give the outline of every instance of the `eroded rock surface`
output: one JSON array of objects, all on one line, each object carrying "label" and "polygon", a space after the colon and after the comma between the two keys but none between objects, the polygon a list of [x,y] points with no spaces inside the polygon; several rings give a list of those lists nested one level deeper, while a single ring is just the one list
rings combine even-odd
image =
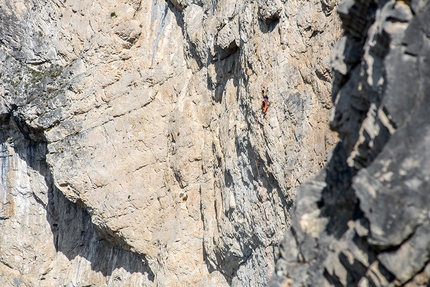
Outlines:
[{"label": "eroded rock surface", "polygon": [[430,203],[428,192],[430,176],[429,170],[430,142],[429,94],[430,58],[430,4],[425,1],[356,1],[346,0],[338,5],[345,33],[334,51],[333,67],[335,71],[333,98],[335,105],[330,126],[339,133],[341,141],[334,150],[331,159],[318,176],[299,188],[291,216],[292,226],[283,242],[274,277],[270,286],[428,286],[430,281],[429,270],[430,241],[429,234]]},{"label": "eroded rock surface", "polygon": [[[330,52],[341,31],[334,1],[179,1],[113,1],[34,0],[30,1],[2,1],[0,12],[1,103],[0,110],[2,142],[1,238],[0,271],[8,285],[42,286],[263,286],[273,271],[278,244],[290,222],[289,211],[296,187],[312,177],[325,164],[326,154],[336,143],[336,135],[328,130],[331,83]],[[269,87],[270,108],[266,116],[260,112],[262,86]],[[15,243],[11,238],[22,238]]]}]

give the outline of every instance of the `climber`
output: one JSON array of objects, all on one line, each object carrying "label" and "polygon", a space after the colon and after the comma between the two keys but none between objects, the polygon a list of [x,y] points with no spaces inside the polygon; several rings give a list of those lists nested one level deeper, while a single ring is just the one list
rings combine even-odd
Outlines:
[{"label": "climber", "polygon": [[263,114],[266,114],[267,110],[269,106],[268,95],[268,89],[267,87],[263,87],[262,90],[263,101],[262,102],[262,110]]}]

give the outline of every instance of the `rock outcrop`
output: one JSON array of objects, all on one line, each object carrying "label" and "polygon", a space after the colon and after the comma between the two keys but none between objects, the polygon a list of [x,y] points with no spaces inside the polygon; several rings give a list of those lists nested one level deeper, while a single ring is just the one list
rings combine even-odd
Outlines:
[{"label": "rock outcrop", "polygon": [[[325,165],[327,152],[337,141],[335,133],[328,130],[331,85],[330,50],[341,35],[340,22],[334,10],[335,1],[299,1],[263,0],[253,1],[201,0],[141,1],[7,0],[0,3],[0,41],[1,197],[0,276],[8,286],[263,286],[273,271],[278,244],[290,222],[289,208],[297,186],[309,179]],[[270,107],[266,117],[260,111],[262,85],[269,88]]]},{"label": "rock outcrop", "polygon": [[335,73],[333,89],[334,108],[331,120],[331,128],[339,133],[341,139],[326,166],[316,177],[299,188],[291,216],[291,227],[282,243],[275,274],[269,286],[430,286],[430,243],[429,232],[430,204],[428,192],[430,177],[430,136],[429,100],[430,84],[430,5],[428,1],[361,1],[345,0],[340,3],[338,9],[345,33],[333,52],[333,66]]}]

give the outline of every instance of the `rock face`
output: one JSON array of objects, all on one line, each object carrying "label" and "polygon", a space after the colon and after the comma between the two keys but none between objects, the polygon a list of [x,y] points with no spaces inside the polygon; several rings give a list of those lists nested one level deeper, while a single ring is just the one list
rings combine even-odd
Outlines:
[{"label": "rock face", "polygon": [[98,235],[87,212],[69,201],[63,195],[53,184],[51,175],[46,162],[46,144],[34,142],[25,138],[23,134],[19,132],[12,121],[9,131],[2,133],[1,157],[2,161],[1,177],[2,181],[1,200],[2,207],[1,212],[2,228],[0,256],[0,278],[3,286],[100,286],[104,285],[115,286],[124,286],[123,282],[136,286],[147,286],[154,280],[154,275],[145,262],[135,254],[116,248]]},{"label": "rock face", "polygon": [[430,279],[430,240],[429,236],[430,200],[428,193],[430,174],[430,124],[429,112],[430,70],[430,5],[428,1],[357,1],[347,0],[340,3],[338,11],[341,17],[345,33],[335,48],[333,55],[333,66],[335,73],[333,91],[334,108],[331,121],[331,128],[339,133],[342,142],[337,144],[327,165],[315,178],[299,188],[291,216],[291,226],[282,244],[271,286],[428,286]]},{"label": "rock face", "polygon": [[[178,0],[78,1],[42,0],[20,1],[5,0],[0,3],[0,46],[1,198],[0,277],[9,286],[264,286],[273,270],[279,242],[290,223],[289,209],[297,186],[309,179],[325,165],[327,152],[337,141],[335,133],[328,130],[331,83],[330,50],[342,34],[334,1],[286,1],[276,0],[240,1]],[[260,112],[262,86],[269,87],[270,108],[265,116]],[[354,68],[349,66],[343,72],[346,78]],[[405,220],[413,220],[412,212]]]}]

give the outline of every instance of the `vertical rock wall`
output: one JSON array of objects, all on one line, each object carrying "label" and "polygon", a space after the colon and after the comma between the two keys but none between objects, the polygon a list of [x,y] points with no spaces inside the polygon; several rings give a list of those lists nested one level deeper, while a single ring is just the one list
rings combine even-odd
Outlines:
[{"label": "vertical rock wall", "polygon": [[9,122],[8,131],[2,131],[1,156],[1,226],[0,271],[1,285],[6,286],[99,286],[105,285],[114,286],[123,286],[123,282],[136,286],[150,286],[154,280],[154,276],[147,263],[134,254],[115,247],[98,235],[91,222],[91,218],[85,210],[67,200],[52,182],[52,176],[46,162],[46,144],[34,142],[22,133],[12,117]]},{"label": "vertical rock wall", "polygon": [[425,1],[341,1],[338,10],[345,32],[334,51],[333,65],[335,72],[333,92],[334,108],[330,126],[339,133],[341,141],[336,147],[327,165],[317,177],[300,187],[291,216],[293,220],[284,240],[271,286],[428,286],[430,281],[429,262],[429,211],[430,205],[428,190],[430,178],[429,169],[429,110],[430,4]]},{"label": "vertical rock wall", "polygon": [[[330,51],[341,32],[334,1],[138,1],[53,1],[34,0],[30,1],[2,1],[0,13],[1,101],[0,112],[2,135],[2,228],[1,273],[11,286],[22,282],[26,286],[90,285],[127,286],[263,286],[273,271],[278,244],[290,222],[289,208],[297,186],[312,177],[325,163],[327,151],[336,143],[336,136],[328,130],[331,84]],[[270,106],[266,116],[261,113],[261,89],[268,86]],[[12,238],[21,237],[15,244]]]}]

